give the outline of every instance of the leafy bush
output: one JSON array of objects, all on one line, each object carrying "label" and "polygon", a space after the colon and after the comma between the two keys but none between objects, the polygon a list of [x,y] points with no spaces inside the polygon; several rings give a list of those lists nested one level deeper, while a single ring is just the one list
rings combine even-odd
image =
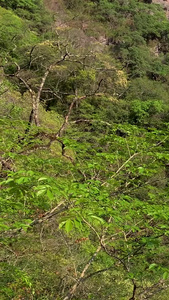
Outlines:
[{"label": "leafy bush", "polygon": [[33,12],[41,5],[42,1],[40,0],[0,0],[0,5],[6,8],[10,8],[14,10],[18,8],[26,9],[32,12]]}]

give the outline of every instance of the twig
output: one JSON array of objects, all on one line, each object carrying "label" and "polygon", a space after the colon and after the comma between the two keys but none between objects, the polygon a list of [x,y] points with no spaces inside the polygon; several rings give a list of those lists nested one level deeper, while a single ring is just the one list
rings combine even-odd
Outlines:
[{"label": "twig", "polygon": [[[27,225],[28,228],[30,228],[38,224],[40,224],[56,215],[57,215],[69,209],[69,204],[66,205],[61,208],[60,208],[65,202],[66,201],[61,201],[58,205],[51,210],[45,213],[39,218],[34,219],[34,220]],[[5,236],[6,237],[12,237],[24,232],[23,228],[21,227],[17,229],[12,229],[8,231],[6,231],[1,233],[1,237]]]},{"label": "twig", "polygon": [[87,221],[79,214],[82,219],[84,222],[85,223],[86,223],[88,227],[92,229],[100,241],[101,239],[99,235],[93,226]]},{"label": "twig", "polygon": [[64,300],[68,300],[72,299],[72,298],[74,295],[76,291],[76,290],[80,284],[82,282],[86,272],[97,255],[100,251],[102,247],[100,244],[91,258],[85,266],[78,280],[77,281],[70,290],[67,296],[62,299]]},{"label": "twig", "polygon": [[[106,232],[108,228],[105,228],[103,231],[102,237],[100,239],[100,243],[97,248],[95,252],[87,263],[82,271],[78,280],[77,281],[69,291],[67,295],[62,299],[65,300],[71,300],[73,297],[78,287],[81,283],[82,281],[83,283],[83,280],[87,271],[94,260],[95,258],[101,250],[104,245],[105,235]],[[112,217],[110,217],[108,221],[108,223],[110,223],[112,219]]]},{"label": "twig", "polygon": [[115,173],[113,176],[110,177],[113,178],[124,168],[126,164],[136,156],[140,153],[135,153],[129,157],[130,158],[126,160],[119,168]]},{"label": "twig", "polygon": [[107,268],[101,269],[97,271],[90,274],[83,278],[82,282],[83,280],[83,282],[90,278],[99,274],[107,271],[113,268],[114,267],[114,263],[113,265]]}]

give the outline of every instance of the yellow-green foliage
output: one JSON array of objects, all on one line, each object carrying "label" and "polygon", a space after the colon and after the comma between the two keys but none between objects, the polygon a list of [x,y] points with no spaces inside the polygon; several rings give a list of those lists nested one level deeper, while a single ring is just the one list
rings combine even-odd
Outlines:
[{"label": "yellow-green foliage", "polygon": [[10,10],[7,10],[1,7],[0,8],[0,41],[1,53],[1,57],[7,57],[9,56],[9,52],[15,52],[18,47],[30,44],[37,42],[37,35],[33,32],[30,31],[25,21],[16,15]]},{"label": "yellow-green foliage", "polygon": [[[32,101],[29,92],[24,93],[23,97],[19,92],[15,90],[13,86],[7,81],[2,80],[0,88],[0,93],[2,94],[0,97],[0,115],[1,117],[6,116],[15,120],[21,120],[26,123],[29,119],[29,115],[31,111],[32,107]],[[63,119],[57,112],[51,111],[46,111],[41,104],[40,107],[39,113],[40,119],[40,123],[41,127],[49,132],[57,132],[59,129],[63,121]]]}]

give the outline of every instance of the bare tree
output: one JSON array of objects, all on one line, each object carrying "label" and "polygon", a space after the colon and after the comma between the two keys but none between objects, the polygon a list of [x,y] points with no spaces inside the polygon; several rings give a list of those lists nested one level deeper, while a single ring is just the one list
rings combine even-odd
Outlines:
[{"label": "bare tree", "polygon": [[32,109],[29,118],[29,125],[35,123],[36,127],[40,125],[39,120],[39,107],[41,95],[47,78],[53,67],[57,65],[66,60],[66,59],[69,55],[67,51],[65,51],[64,55],[58,60],[50,64],[46,69],[41,79],[40,84],[38,88],[38,91],[36,92],[32,89],[28,82],[23,78],[21,74],[21,70],[20,66],[16,63],[15,64],[17,67],[17,72],[12,76],[14,76],[20,80],[25,86],[29,92],[32,100]]}]

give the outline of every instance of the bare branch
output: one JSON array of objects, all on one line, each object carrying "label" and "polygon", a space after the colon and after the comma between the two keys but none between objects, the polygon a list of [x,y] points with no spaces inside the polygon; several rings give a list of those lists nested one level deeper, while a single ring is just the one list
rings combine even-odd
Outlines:
[{"label": "bare branch", "polygon": [[71,113],[74,106],[76,102],[81,101],[89,97],[95,96],[99,96],[103,95],[101,94],[96,93],[99,91],[101,84],[103,80],[102,78],[99,82],[97,87],[95,91],[89,94],[84,95],[79,97],[78,95],[77,97],[77,91],[75,91],[75,97],[71,103],[69,107],[68,112],[62,125],[56,135],[56,137],[60,137],[63,131],[64,131],[68,124]]},{"label": "bare branch", "polygon": [[32,57],[33,52],[36,47],[36,45],[34,45],[31,50],[29,56],[29,60],[28,67],[30,68],[33,60]]},{"label": "bare branch", "polygon": [[69,107],[68,113],[67,114],[62,125],[56,135],[56,137],[60,137],[62,133],[65,129],[68,123],[69,119],[70,116],[73,108],[78,99],[79,98],[74,98]]},{"label": "bare branch", "polygon": [[41,84],[40,85],[35,99],[31,99],[33,100],[32,106],[33,104],[33,113],[36,127],[37,126],[39,126],[39,118],[38,109],[40,101],[40,99],[43,87],[45,83],[50,71],[53,66],[53,64],[51,64],[44,74],[44,75],[41,80]]},{"label": "bare branch", "polygon": [[19,74],[20,70],[21,70],[19,65],[15,62],[15,64],[17,67],[17,72],[13,75],[11,75],[17,77],[20,81],[24,83],[25,86],[28,90],[31,95],[31,97],[35,97],[35,94],[29,85]]},{"label": "bare branch", "polygon": [[126,164],[136,156],[140,153],[135,153],[129,157],[130,158],[126,160],[119,168],[111,178],[114,178],[126,165]]},{"label": "bare branch", "polygon": [[93,261],[100,251],[102,247],[103,246],[99,245],[95,252],[92,256],[88,262],[85,266],[78,280],[77,281],[70,290],[67,296],[62,299],[64,300],[71,300],[73,297],[78,287],[83,280],[87,270],[88,270]]},{"label": "bare branch", "polygon": [[[30,228],[38,224],[40,224],[56,215],[60,214],[65,211],[69,209],[72,204],[73,203],[67,204],[65,204],[65,201],[61,201],[58,205],[51,210],[45,213],[41,216],[35,219],[26,226],[29,228]],[[13,229],[3,232],[1,232],[1,237],[5,236],[6,237],[13,237],[21,233],[23,233],[25,232],[22,227],[17,229]]]},{"label": "bare branch", "polygon": [[114,267],[114,263],[113,265],[107,268],[101,269],[97,271],[90,274],[83,278],[82,282],[83,280],[83,282],[90,278],[99,274],[107,271],[112,269]]},{"label": "bare branch", "polygon": [[157,298],[157,293],[158,293],[169,288],[169,285],[163,280],[161,280],[151,286],[146,288],[143,288],[143,291],[139,292],[138,295],[140,297],[143,299],[149,299],[153,297],[154,297],[155,294]]},{"label": "bare branch", "polygon": [[[37,224],[43,223],[45,221],[51,218],[56,215],[61,213],[69,208],[69,205],[62,206],[65,204],[65,201],[61,201],[57,206],[53,208],[53,209],[45,213],[45,214],[43,214],[43,216],[41,218],[37,218],[34,220],[29,225],[30,227],[36,225]],[[62,208],[59,207],[63,206]],[[58,210],[60,208],[60,210]]]},{"label": "bare branch", "polygon": [[[90,266],[94,260],[95,258],[101,250],[104,244],[105,236],[105,234],[108,228],[105,228],[103,231],[103,233],[100,239],[100,243],[97,248],[95,252],[87,263],[82,271],[78,280],[77,281],[69,291],[66,297],[63,298],[63,300],[71,300],[73,297],[78,287],[81,283],[82,282],[83,282],[85,275]],[[112,217],[110,217],[108,221],[108,223],[110,223],[112,219]]]},{"label": "bare branch", "polygon": [[132,279],[133,287],[132,297],[128,300],[135,300],[136,298],[135,297],[136,295],[136,291],[137,287],[135,282],[134,279]]},{"label": "bare branch", "polygon": [[0,97],[1,96],[10,90],[8,89],[5,90],[0,93]]}]

